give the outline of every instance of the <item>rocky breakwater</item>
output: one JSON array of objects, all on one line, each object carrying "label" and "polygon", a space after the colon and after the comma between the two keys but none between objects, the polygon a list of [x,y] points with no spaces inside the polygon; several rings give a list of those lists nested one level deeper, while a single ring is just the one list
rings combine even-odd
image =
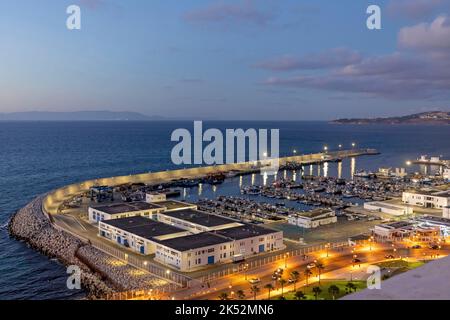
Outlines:
[{"label": "rocky breakwater", "polygon": [[8,228],[10,235],[29,244],[33,248],[37,250],[51,258],[55,258],[66,265],[77,265],[81,271],[81,284],[86,289],[88,297],[92,299],[100,298],[119,289],[104,277],[93,270],[79,259],[77,255],[78,250],[86,245],[82,241],[67,233],[58,230],[54,228],[48,217],[42,211],[42,201],[43,197],[38,197],[16,213],[11,219]]}]

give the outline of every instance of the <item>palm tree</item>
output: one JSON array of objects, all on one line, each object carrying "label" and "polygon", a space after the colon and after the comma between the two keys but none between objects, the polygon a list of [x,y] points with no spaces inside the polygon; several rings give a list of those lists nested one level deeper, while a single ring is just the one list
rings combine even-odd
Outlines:
[{"label": "palm tree", "polygon": [[349,292],[356,291],[357,287],[352,282],[348,282],[346,285],[346,288]]},{"label": "palm tree", "polygon": [[256,299],[256,297],[260,290],[260,288],[258,286],[254,285],[253,285],[250,290],[253,295],[254,299],[255,301]]},{"label": "palm tree", "polygon": [[274,286],[270,283],[267,284],[263,287],[268,290],[268,300],[270,300],[270,295],[272,290],[274,290]]},{"label": "palm tree", "polygon": [[290,275],[290,279],[291,279],[294,285],[294,293],[296,290],[296,284],[298,281],[300,277],[300,273],[297,271],[292,271]]},{"label": "palm tree", "polygon": [[321,274],[322,272],[325,268],[322,262],[316,262],[316,267],[318,271],[318,280],[320,286],[321,280]]},{"label": "palm tree", "polygon": [[329,294],[332,295],[333,299],[334,301],[337,295],[338,295],[340,291],[339,287],[335,285],[331,285],[328,289]]},{"label": "palm tree", "polygon": [[297,300],[307,299],[306,298],[306,296],[303,291],[296,291],[294,295]]},{"label": "palm tree", "polygon": [[304,273],[306,284],[307,287],[309,285],[308,281],[311,275],[312,275],[312,271],[309,269],[305,269]]},{"label": "palm tree", "polygon": [[238,290],[236,293],[237,298],[240,300],[244,300],[245,298],[245,294],[243,290]]},{"label": "palm tree", "polygon": [[219,299],[222,300],[228,300],[228,294],[226,292],[222,292],[219,296]]},{"label": "palm tree", "polygon": [[281,278],[280,278],[279,282],[281,286],[281,296],[285,295],[284,294],[284,286],[287,282],[285,279]]},{"label": "palm tree", "polygon": [[320,287],[316,286],[317,287],[313,287],[312,291],[313,291],[315,298],[315,300],[317,300],[319,295],[322,293],[322,289]]}]

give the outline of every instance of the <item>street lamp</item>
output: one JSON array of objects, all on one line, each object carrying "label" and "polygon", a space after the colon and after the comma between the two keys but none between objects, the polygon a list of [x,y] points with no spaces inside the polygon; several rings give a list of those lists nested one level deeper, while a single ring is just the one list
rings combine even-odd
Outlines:
[{"label": "street lamp", "polygon": [[285,263],[285,268],[287,268],[287,259],[289,255],[289,253],[287,253],[284,255]]},{"label": "street lamp", "polygon": [[412,164],[412,162],[410,161],[406,161],[406,165],[409,166],[413,165]]},{"label": "street lamp", "polygon": [[353,149],[355,146],[356,148],[356,143],[354,141],[352,144]]},{"label": "street lamp", "polygon": [[342,149],[342,144],[339,144],[338,148],[339,146],[339,149]]},{"label": "street lamp", "polygon": [[325,245],[326,249],[326,257],[329,257],[329,249],[331,245],[329,244],[331,243],[328,243]]},{"label": "street lamp", "polygon": [[328,146],[324,146],[324,148],[323,148],[326,153],[328,150]]}]

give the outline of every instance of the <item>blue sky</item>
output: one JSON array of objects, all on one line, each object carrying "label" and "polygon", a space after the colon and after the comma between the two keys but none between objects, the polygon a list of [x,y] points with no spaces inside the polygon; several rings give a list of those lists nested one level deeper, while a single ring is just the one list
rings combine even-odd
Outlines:
[{"label": "blue sky", "polygon": [[[182,0],[68,0],[5,0],[0,3],[0,9],[4,14],[0,20],[1,47],[0,54],[0,112],[33,111],[68,111],[91,110],[135,111],[150,115],[183,118],[210,119],[291,119],[304,120],[393,115],[449,108],[450,82],[450,22],[449,0],[392,0],[380,1],[348,0],[339,1],[281,0]],[[82,30],[70,32],[65,26],[67,5],[79,4],[82,14]],[[369,31],[366,27],[366,9],[370,3],[382,7],[382,30]]]}]

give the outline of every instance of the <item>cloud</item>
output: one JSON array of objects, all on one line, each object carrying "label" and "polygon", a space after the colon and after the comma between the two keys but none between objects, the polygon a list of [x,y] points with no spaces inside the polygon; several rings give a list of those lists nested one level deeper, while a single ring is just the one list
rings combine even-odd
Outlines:
[{"label": "cloud", "polygon": [[424,18],[429,16],[437,10],[442,9],[450,4],[450,0],[391,0],[387,7],[388,13],[394,16],[401,16],[412,19],[419,19]]},{"label": "cloud", "polygon": [[398,40],[399,46],[403,48],[414,49],[422,51],[432,52],[440,51],[438,52],[444,51],[448,53],[450,49],[450,18],[442,14],[430,23],[421,23],[414,26],[402,28],[399,33]]},{"label": "cloud", "polygon": [[310,70],[344,66],[360,62],[362,57],[358,52],[343,48],[335,48],[321,53],[307,55],[303,57],[298,57],[287,55],[258,63],[254,65],[257,68],[274,71]]},{"label": "cloud", "polygon": [[272,14],[257,7],[252,0],[246,0],[239,3],[233,4],[222,2],[214,3],[206,7],[190,11],[184,14],[184,19],[189,22],[194,23],[247,23],[259,25],[264,25],[274,18]]},{"label": "cloud", "polygon": [[411,56],[401,53],[396,53],[390,55],[364,58],[361,62],[346,67],[329,70],[325,74],[303,75],[288,77],[271,77],[262,82],[266,85],[296,88],[303,88],[361,94],[365,96],[380,97],[390,99],[426,99],[450,97],[450,61],[442,59],[436,59],[430,56]]}]

